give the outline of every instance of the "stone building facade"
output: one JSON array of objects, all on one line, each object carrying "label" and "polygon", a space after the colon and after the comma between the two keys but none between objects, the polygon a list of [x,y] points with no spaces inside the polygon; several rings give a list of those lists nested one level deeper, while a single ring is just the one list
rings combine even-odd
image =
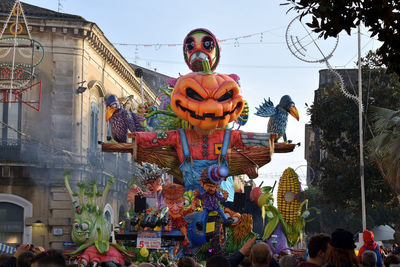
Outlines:
[{"label": "stone building facade", "polygon": [[[122,99],[133,95],[133,105],[137,105],[141,98],[140,80],[134,74],[134,69],[111,44],[97,25],[79,16],[61,13],[23,3],[21,3],[33,38],[44,47],[45,56],[41,64],[36,67],[34,79],[42,82],[41,103],[40,111],[36,111],[22,103],[5,103],[0,101],[0,140],[0,242],[13,245],[23,242],[51,248],[63,249],[70,237],[73,213],[71,200],[65,189],[63,175],[64,170],[72,170],[71,185],[74,190],[76,182],[94,180],[102,188],[110,175],[118,180],[113,185],[108,197],[105,215],[113,224],[118,223],[118,219],[128,206],[125,200],[128,189],[125,182],[131,177],[133,171],[130,156],[111,153],[102,153],[98,142],[106,142],[107,130],[105,119],[105,98],[111,93]],[[0,4],[0,26],[5,23],[15,0],[2,0]],[[157,103],[157,96],[145,82],[143,86],[145,100]],[[28,35],[23,24],[22,37]]]},{"label": "stone building facade", "polygon": [[[320,175],[316,168],[316,164],[320,161],[327,156],[324,150],[320,148],[319,143],[321,136],[320,129],[314,127],[310,124],[305,124],[305,158],[307,162],[307,181],[308,185],[314,184],[318,184],[320,180]],[[314,93],[314,100],[319,99],[325,87],[326,88],[333,87],[338,81],[336,76],[329,69],[319,70],[319,85],[318,89]],[[338,69],[334,71],[336,71],[342,76],[345,84],[350,88],[357,84],[358,78],[358,69]]]}]

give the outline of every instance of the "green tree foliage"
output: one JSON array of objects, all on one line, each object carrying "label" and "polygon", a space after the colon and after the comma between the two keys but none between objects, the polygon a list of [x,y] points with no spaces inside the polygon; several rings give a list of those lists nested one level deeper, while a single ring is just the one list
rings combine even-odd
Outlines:
[{"label": "green tree foliage", "polygon": [[378,49],[377,53],[381,58],[381,63],[385,64],[390,72],[395,72],[400,76],[400,5],[400,1],[396,0],[350,0],[346,1],[340,0],[331,1],[311,0],[285,0],[294,4],[294,9],[298,11],[303,15],[312,14],[312,22],[307,25],[316,32],[321,33],[321,37],[337,36],[340,32],[345,31],[349,34],[361,21],[368,28],[372,37],[377,36],[378,40],[383,42],[382,46]]},{"label": "green tree foliage", "polygon": [[[331,88],[325,88],[321,90],[320,97],[316,98],[313,104],[308,111],[311,116],[311,123],[314,128],[319,128],[321,136],[319,144],[325,155],[321,161],[315,162],[320,176],[319,189],[310,189],[310,205],[318,208],[322,211],[321,220],[310,224],[309,228],[319,226],[321,231],[329,231],[338,226],[354,231],[361,229],[361,201],[359,167],[359,140],[358,105],[352,100],[345,97],[340,91],[338,85]],[[364,120],[364,138],[366,142],[372,138],[371,124],[368,120],[368,108],[371,104],[382,107],[393,108],[400,106],[400,83],[396,75],[386,73],[385,69],[375,67],[374,63],[379,59],[371,52],[364,60],[363,75],[363,102],[365,107]],[[366,153],[365,158],[365,182],[367,213],[367,228],[375,225],[393,223],[397,222],[398,203],[393,190],[383,178],[374,160]],[[353,92],[358,91],[349,86],[348,90]]]},{"label": "green tree foliage", "polygon": [[373,129],[376,136],[368,142],[369,153],[374,159],[385,179],[398,190],[400,189],[400,110],[394,110],[373,106],[370,108],[371,118],[374,120]]}]

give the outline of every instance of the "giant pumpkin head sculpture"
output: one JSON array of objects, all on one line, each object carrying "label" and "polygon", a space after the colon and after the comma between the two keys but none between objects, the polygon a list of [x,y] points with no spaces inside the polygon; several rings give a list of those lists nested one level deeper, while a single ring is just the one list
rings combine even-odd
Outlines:
[{"label": "giant pumpkin head sculpture", "polygon": [[174,88],[171,99],[171,105],[174,112],[179,118],[189,122],[193,126],[205,130],[212,130],[218,128],[222,128],[230,122],[236,120],[243,110],[244,105],[244,101],[242,97],[239,93],[239,85],[230,77],[223,74],[208,73],[206,74],[193,72],[179,78]]},{"label": "giant pumpkin head sculpture", "polygon": [[200,28],[191,31],[184,40],[183,50],[184,54],[185,61],[189,68],[193,71],[197,72],[204,71],[203,68],[202,61],[207,60],[213,72],[217,66],[219,62],[220,52],[220,48],[218,42],[216,38],[209,30]]}]

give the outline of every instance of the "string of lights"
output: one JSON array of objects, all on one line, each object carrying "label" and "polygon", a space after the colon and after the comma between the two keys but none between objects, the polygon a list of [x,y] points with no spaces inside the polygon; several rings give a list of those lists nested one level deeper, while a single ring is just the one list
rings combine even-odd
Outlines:
[{"label": "string of lights", "polygon": [[[264,42],[264,34],[268,33],[275,36],[284,38],[282,37],[285,37],[274,33],[273,31],[274,31],[285,28],[286,27],[277,27],[271,29],[260,32],[249,34],[239,36],[230,38],[223,39],[219,39],[218,42],[224,44],[237,46],[243,43],[239,43],[239,40],[246,39],[253,37],[260,37],[259,42],[246,43],[249,44],[281,44],[285,42]],[[115,45],[124,46],[147,47],[153,47],[157,50],[163,47],[172,47],[181,46],[184,44],[180,43],[126,43],[112,43]],[[230,41],[235,41],[232,43],[227,43]]]}]

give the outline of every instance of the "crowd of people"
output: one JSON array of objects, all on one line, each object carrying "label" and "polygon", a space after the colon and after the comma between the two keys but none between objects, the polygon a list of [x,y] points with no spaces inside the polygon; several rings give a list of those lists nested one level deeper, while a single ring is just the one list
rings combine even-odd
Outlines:
[{"label": "crowd of people", "polygon": [[[400,248],[394,244],[390,249],[386,249],[380,246],[375,242],[373,232],[366,230],[363,233],[363,244],[359,250],[357,256],[355,250],[356,246],[354,242],[352,233],[342,229],[337,229],[331,235],[323,234],[312,235],[309,239],[306,252],[303,257],[291,254],[290,251],[281,251],[280,255],[273,255],[268,244],[254,238],[247,241],[240,250],[227,257],[218,255],[208,258],[205,264],[206,267],[400,267]],[[46,250],[41,247],[34,247],[28,244],[22,244],[15,252],[13,256],[6,254],[0,255],[0,267],[80,267],[80,264],[67,264],[66,260],[61,252],[54,250]],[[181,258],[174,263],[142,263],[137,266],[128,259],[125,263],[125,267],[199,267],[204,265],[199,263],[192,257],[185,256]],[[111,262],[103,262],[98,264],[101,267],[122,267],[119,263]]]}]

